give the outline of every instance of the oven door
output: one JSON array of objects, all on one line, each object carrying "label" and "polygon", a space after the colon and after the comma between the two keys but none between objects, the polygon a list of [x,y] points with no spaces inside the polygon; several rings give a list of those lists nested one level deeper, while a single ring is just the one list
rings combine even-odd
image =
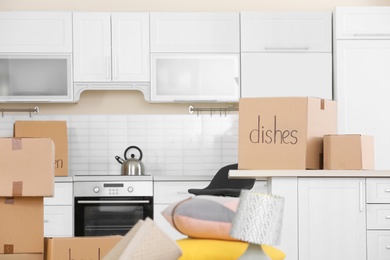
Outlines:
[{"label": "oven door", "polygon": [[118,235],[125,235],[138,221],[147,217],[153,219],[153,197],[75,197],[75,236],[95,236]]}]

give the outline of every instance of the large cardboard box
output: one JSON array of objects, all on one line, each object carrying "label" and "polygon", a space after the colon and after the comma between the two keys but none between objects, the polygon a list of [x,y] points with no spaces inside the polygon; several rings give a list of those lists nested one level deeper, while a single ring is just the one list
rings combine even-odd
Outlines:
[{"label": "large cardboard box", "polygon": [[337,134],[337,105],[335,101],[306,97],[282,97],[280,98],[241,98],[239,102],[239,124],[238,165],[239,169],[251,170],[262,169],[322,169],[323,147],[323,136],[326,134]]},{"label": "large cardboard box", "polygon": [[54,146],[53,141],[49,138],[0,138],[0,197],[27,196],[41,196],[50,197],[54,195]]},{"label": "large cardboard box", "polygon": [[373,169],[375,168],[374,149],[374,137],[372,136],[356,134],[347,134],[343,135],[328,135],[324,136],[324,169],[333,170],[352,170]]},{"label": "large cardboard box", "polygon": [[0,260],[43,260],[44,258],[43,254],[0,254]]},{"label": "large cardboard box", "polygon": [[0,254],[42,254],[44,251],[44,242],[43,197],[0,197]]},{"label": "large cardboard box", "polygon": [[51,138],[55,145],[55,159],[54,163],[55,167],[55,176],[68,176],[68,146],[67,129],[67,125],[66,121],[15,121],[14,128],[14,137],[44,137]]},{"label": "large cardboard box", "polygon": [[122,236],[99,236],[95,237],[65,237],[45,238],[45,260],[61,260],[78,259],[99,260],[111,250],[122,238]]}]

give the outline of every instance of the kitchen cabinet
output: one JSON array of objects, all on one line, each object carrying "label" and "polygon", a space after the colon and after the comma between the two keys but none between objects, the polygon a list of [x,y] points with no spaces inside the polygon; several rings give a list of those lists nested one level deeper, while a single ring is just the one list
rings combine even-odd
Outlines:
[{"label": "kitchen cabinet", "polygon": [[238,102],[240,94],[239,20],[239,13],[227,13],[179,12],[175,13],[167,12],[155,12],[150,14],[151,46],[151,102]]},{"label": "kitchen cabinet", "polygon": [[72,57],[71,53],[45,54],[31,53],[27,54],[21,53],[15,54],[0,54],[0,102],[54,102],[73,102],[72,64]]},{"label": "kitchen cabinet", "polygon": [[299,260],[312,259],[324,260],[333,259],[335,260],[340,259],[366,259],[366,221],[365,198],[365,178],[299,178],[298,182],[299,220]]},{"label": "kitchen cabinet", "polygon": [[[188,189],[193,188],[203,189],[209,185],[211,180],[213,176],[192,176],[163,177],[165,176],[157,177],[156,175],[154,182],[154,220],[159,227],[165,232],[173,239],[175,240],[188,237],[182,234],[172,227],[169,222],[165,219],[161,213],[163,211],[170,205],[188,198],[195,196],[195,195],[188,193]],[[260,192],[267,193],[268,189],[266,181],[256,181],[254,186],[252,189]]]},{"label": "kitchen cabinet", "polygon": [[175,240],[188,237],[186,235],[182,234],[172,227],[170,223],[165,219],[161,213],[164,210],[171,204],[194,196],[193,194],[188,193],[188,189],[193,188],[205,188],[211,182],[207,180],[199,180],[193,181],[187,179],[183,181],[178,180],[162,181],[154,181],[154,220],[157,225],[167,234],[173,239]]},{"label": "kitchen cabinet", "polygon": [[143,92],[147,101],[149,98],[149,86],[147,82],[150,81],[149,62],[149,13],[92,13],[76,12],[73,16],[74,73],[75,89],[75,100],[78,100],[80,93],[87,89],[135,89]]},{"label": "kitchen cabinet", "polygon": [[[56,177],[56,180],[54,190],[54,196],[51,198],[44,198],[44,237],[73,237],[73,183],[72,181],[57,181],[61,177]],[[67,177],[64,178],[68,179]]]},{"label": "kitchen cabinet", "polygon": [[309,12],[305,13],[291,12],[242,12],[241,17],[241,97],[264,97],[287,96],[308,96],[332,99],[332,41],[331,12]]},{"label": "kitchen cabinet", "polygon": [[[388,120],[383,119],[383,111],[389,111],[390,105],[386,97],[390,94],[388,87],[390,83],[390,42],[390,37],[386,36],[386,32],[390,26],[390,8],[386,7],[380,8],[370,8],[360,8],[336,9],[335,32],[336,36],[341,38],[336,38],[335,73],[335,98],[338,104],[339,133],[354,133],[370,135],[374,136],[375,156],[375,168],[379,170],[390,168],[390,162],[388,158],[390,143],[388,136],[388,131],[390,124]],[[353,21],[361,21],[357,24],[361,24],[367,21],[360,29],[352,24],[349,19]],[[345,30],[337,31],[346,27],[351,34],[348,39],[344,39]],[[376,16],[379,10],[383,10],[380,15]],[[361,32],[365,32],[364,37],[359,35]],[[345,15],[344,11],[348,11]],[[344,20],[340,18],[344,16]]]},{"label": "kitchen cabinet", "polygon": [[368,39],[390,39],[390,7],[386,6],[357,6],[353,7],[337,7],[335,13],[335,35],[337,40],[345,40]]},{"label": "kitchen cabinet", "polygon": [[0,53],[6,53],[72,53],[72,12],[22,12],[16,11],[14,12],[0,12]]},{"label": "kitchen cabinet", "polygon": [[381,260],[390,259],[390,187],[390,178],[367,178],[367,250],[368,260]]},{"label": "kitchen cabinet", "polygon": [[0,12],[0,102],[73,102],[72,56],[72,12]]},{"label": "kitchen cabinet", "polygon": [[198,53],[239,53],[239,13],[226,13],[184,12],[152,12],[150,15],[151,52]]}]

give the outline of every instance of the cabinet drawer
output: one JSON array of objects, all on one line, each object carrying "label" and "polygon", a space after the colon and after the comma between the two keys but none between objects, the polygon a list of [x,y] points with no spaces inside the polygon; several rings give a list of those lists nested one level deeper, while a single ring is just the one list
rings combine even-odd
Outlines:
[{"label": "cabinet drawer", "polygon": [[331,12],[243,12],[241,15],[241,51],[246,52],[332,52],[332,33]]},{"label": "cabinet drawer", "polygon": [[57,236],[71,237],[73,234],[73,215],[72,206],[44,206],[44,237],[51,237]]},{"label": "cabinet drawer", "polygon": [[368,204],[367,207],[367,229],[390,229],[390,204]]},{"label": "cabinet drawer", "polygon": [[368,231],[367,234],[367,250],[368,260],[386,260],[390,259],[390,231]]},{"label": "cabinet drawer", "polygon": [[368,178],[366,179],[367,191],[367,203],[390,203],[390,178]]},{"label": "cabinet drawer", "polygon": [[182,200],[194,195],[188,193],[188,189],[192,188],[196,188],[203,189],[209,185],[210,181],[201,181],[185,182],[178,181],[174,182],[154,182],[154,203],[171,203]]},{"label": "cabinet drawer", "polygon": [[73,184],[71,183],[55,183],[54,194],[55,195],[51,198],[44,198],[44,205],[73,205]]},{"label": "cabinet drawer", "polygon": [[335,19],[336,39],[390,39],[390,7],[375,7],[337,7]]}]

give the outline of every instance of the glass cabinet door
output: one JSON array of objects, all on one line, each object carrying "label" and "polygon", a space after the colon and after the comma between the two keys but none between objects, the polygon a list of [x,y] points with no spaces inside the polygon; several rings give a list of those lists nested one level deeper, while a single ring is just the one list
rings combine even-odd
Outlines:
[{"label": "glass cabinet door", "polygon": [[13,101],[29,101],[33,102],[42,101],[48,102],[55,101],[72,101],[72,93],[71,88],[72,84],[71,69],[71,55],[0,55],[0,102]]},{"label": "glass cabinet door", "polygon": [[188,101],[208,101],[237,102],[240,95],[239,62],[239,58],[238,54],[152,54],[152,67],[151,100],[157,102]]}]

